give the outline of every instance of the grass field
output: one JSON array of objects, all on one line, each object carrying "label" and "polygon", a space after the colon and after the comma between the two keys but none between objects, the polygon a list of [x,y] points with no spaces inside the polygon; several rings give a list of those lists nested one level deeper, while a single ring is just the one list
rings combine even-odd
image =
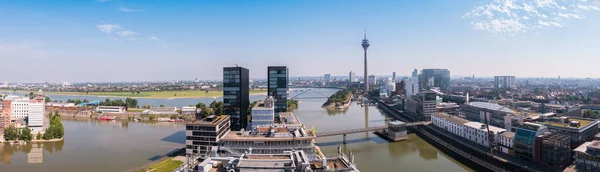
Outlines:
[{"label": "grass field", "polygon": [[[133,94],[130,92],[88,92],[87,94],[84,92],[44,92],[45,94],[64,95],[81,95],[102,96],[111,96],[122,97],[145,98],[192,98],[215,97],[219,97],[223,95],[223,92],[219,91],[211,91],[207,92],[203,91],[164,91],[162,92],[142,92],[139,94]],[[250,91],[250,94],[265,94],[267,90],[260,91],[259,89],[254,91]],[[13,92],[13,90],[0,90],[4,92]],[[17,91],[17,92],[26,94],[28,91]]]},{"label": "grass field", "polygon": [[183,164],[183,162],[178,160],[174,160],[171,158],[166,160],[165,160],[151,166],[147,171],[158,172],[171,172],[175,170],[181,165]]}]

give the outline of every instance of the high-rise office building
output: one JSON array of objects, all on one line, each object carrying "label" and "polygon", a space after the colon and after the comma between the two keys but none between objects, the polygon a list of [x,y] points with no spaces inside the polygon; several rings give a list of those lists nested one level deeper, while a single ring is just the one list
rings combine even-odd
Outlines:
[{"label": "high-rise office building", "polygon": [[249,70],[245,68],[241,67],[223,67],[223,93],[224,113],[230,116],[231,130],[238,131],[242,129],[247,127],[248,121],[249,94]]},{"label": "high-rise office building", "polygon": [[418,70],[416,69],[414,69],[412,73],[412,78],[417,78],[418,76]]},{"label": "high-rise office building", "polygon": [[275,117],[279,119],[279,112],[287,112],[287,104],[288,92],[287,94],[288,89],[289,75],[287,66],[268,66],[268,96],[272,96],[274,98],[275,104],[274,102],[275,108]]},{"label": "high-rise office building", "polygon": [[356,77],[354,72],[352,71],[350,71],[349,74],[349,82],[356,82]]},{"label": "high-rise office building", "polygon": [[361,45],[363,47],[364,51],[364,88],[365,90],[369,90],[369,78],[367,68],[367,50],[370,45],[366,35],[366,30],[365,28],[364,38]]},{"label": "high-rise office building", "polygon": [[393,72],[392,77],[392,81],[395,82],[396,80],[396,72]]},{"label": "high-rise office building", "polygon": [[494,88],[516,88],[515,80],[515,76],[494,76]]},{"label": "high-rise office building", "polygon": [[326,81],[327,82],[331,80],[331,74],[324,74],[324,79],[323,77],[324,81]]},{"label": "high-rise office building", "polygon": [[439,87],[441,91],[445,91],[449,88],[450,84],[450,71],[446,69],[424,69],[421,71],[420,80],[420,87],[425,89],[429,89],[432,87]]}]

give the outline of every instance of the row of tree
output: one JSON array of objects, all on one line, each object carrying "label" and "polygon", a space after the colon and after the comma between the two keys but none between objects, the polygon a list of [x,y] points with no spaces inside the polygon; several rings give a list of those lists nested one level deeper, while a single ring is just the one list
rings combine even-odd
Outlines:
[{"label": "row of tree", "polygon": [[59,139],[64,137],[64,126],[63,126],[61,121],[59,112],[55,110],[54,114],[52,113],[49,114],[50,122],[50,127],[46,129],[44,134],[42,137],[39,133],[38,136],[38,140],[41,137],[46,140],[53,139]]},{"label": "row of tree", "polygon": [[31,131],[28,126],[22,129],[17,129],[14,125],[10,125],[9,127],[4,130],[4,139],[8,141],[15,140],[19,140],[30,141],[32,140],[32,136]]},{"label": "row of tree", "polygon": [[348,89],[344,89],[344,90],[337,91],[337,92],[330,96],[326,102],[325,101],[324,106],[331,104],[331,103],[342,102],[348,99],[350,94],[352,93],[352,91]]},{"label": "row of tree", "polygon": [[221,101],[213,101],[209,106],[205,106],[207,105],[201,102],[195,105],[196,107],[201,109],[200,115],[203,117],[205,117],[211,115],[219,115],[224,114],[224,103]]},{"label": "row of tree", "polygon": [[[137,99],[131,98],[126,98],[124,102],[122,99],[119,99],[111,100],[108,98],[103,101],[99,102],[99,105],[102,106],[125,106],[129,108],[134,108],[138,107],[138,103]],[[69,103],[73,103],[75,104],[86,103],[90,101],[86,99],[82,100],[77,99],[73,100],[71,99],[69,99],[65,102]],[[49,97],[46,97],[46,101],[49,102]]]}]

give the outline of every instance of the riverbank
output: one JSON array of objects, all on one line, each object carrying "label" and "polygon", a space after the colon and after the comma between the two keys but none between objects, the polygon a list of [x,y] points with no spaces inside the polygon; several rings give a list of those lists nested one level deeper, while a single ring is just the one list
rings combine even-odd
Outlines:
[{"label": "riverbank", "polygon": [[57,139],[43,140],[44,139],[40,140],[32,140],[29,142],[34,143],[41,143],[52,142],[56,142],[64,140],[64,136],[63,138]]},{"label": "riverbank", "polygon": [[[50,95],[59,95],[82,96],[86,96],[109,97],[116,97],[123,98],[127,97],[132,98],[165,98],[169,99],[188,98],[203,98],[218,97],[222,97],[223,93],[222,91],[211,91],[207,92],[203,91],[163,91],[161,92],[140,92],[139,94],[130,92],[68,92],[44,92],[45,94]],[[251,90],[249,95],[267,95],[267,90]],[[26,94],[33,91],[16,90],[17,93],[22,93]],[[0,89],[0,92],[14,92],[14,90],[10,90]]]}]

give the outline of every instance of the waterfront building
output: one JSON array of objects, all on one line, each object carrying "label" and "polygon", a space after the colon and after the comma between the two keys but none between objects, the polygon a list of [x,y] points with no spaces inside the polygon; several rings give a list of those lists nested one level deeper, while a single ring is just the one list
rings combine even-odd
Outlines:
[{"label": "waterfront building", "polygon": [[349,82],[357,82],[357,79],[355,73],[352,71],[350,71],[349,74]]},{"label": "waterfront building", "polygon": [[571,144],[570,146],[574,148],[587,141],[591,141],[595,135],[599,133],[599,129],[598,127],[600,123],[599,119],[590,119],[571,117],[552,117],[548,118],[544,118],[541,124],[547,126],[550,132],[566,135],[570,136]]},{"label": "waterfront building", "polygon": [[251,128],[254,128],[260,125],[272,125],[274,122],[275,118],[274,105],[274,101],[272,97],[267,97],[264,101],[260,101],[255,104],[252,108],[251,112],[252,116],[252,124]]},{"label": "waterfront building", "polygon": [[431,116],[431,121],[433,125],[444,130],[461,137],[465,136],[464,131],[464,124],[469,122],[471,122],[467,120],[459,117],[450,115],[446,113],[436,113]]},{"label": "waterfront building", "polygon": [[238,131],[247,127],[248,123],[248,117],[247,110],[249,107],[249,70],[245,68],[237,66],[238,67],[223,67],[223,92],[224,114],[230,116],[231,130]]},{"label": "waterfront building", "polygon": [[142,114],[147,114],[164,115],[170,115],[177,114],[177,108],[175,107],[151,107],[150,109],[146,110],[143,111]]},{"label": "waterfront building", "polygon": [[600,171],[600,141],[596,140],[593,141],[587,142],[586,142],[581,145],[574,150],[574,154],[575,159],[574,163],[576,171],[581,172],[595,172]]},{"label": "waterfront building", "polygon": [[516,88],[515,80],[515,76],[494,76],[494,88],[498,89],[499,88]]},{"label": "waterfront building", "polygon": [[570,144],[570,140],[568,135],[559,134],[550,132],[543,135],[537,136],[536,144],[540,143],[539,144],[540,150],[539,149],[540,160],[538,163],[546,164],[546,165],[558,167],[564,167],[573,157],[571,153],[572,151]]},{"label": "waterfront building", "polygon": [[513,132],[508,131],[500,133],[498,140],[500,151],[506,154],[513,155],[514,155],[513,144],[515,133]]},{"label": "waterfront building", "polygon": [[423,69],[422,71],[421,69],[420,80],[420,87],[425,89],[429,89],[432,87],[439,87],[441,91],[445,91],[449,88],[450,84],[450,71],[446,69]]},{"label": "waterfront building", "polygon": [[372,78],[369,78],[367,67],[367,50],[370,45],[368,38],[367,40],[366,30],[365,28],[364,38],[361,45],[363,47],[364,53],[364,89],[368,91],[369,90],[369,86],[370,82],[368,81]]},{"label": "waterfront building", "polygon": [[[28,113],[29,107],[29,98],[27,97],[16,96],[12,96],[8,95],[4,100],[10,102],[10,106],[8,108],[10,111],[10,117],[11,121],[15,121],[20,119],[24,119],[28,116],[29,112]],[[6,105],[4,108],[7,109]]]},{"label": "waterfront building", "polygon": [[345,154],[340,152],[336,155],[334,155],[320,159],[311,159],[307,157],[305,152],[301,150],[285,151],[283,153],[263,154],[257,154],[251,149],[239,156],[219,157],[211,157],[206,159],[197,165],[198,171],[265,171],[306,172],[320,171],[321,172],[359,172],[354,163],[354,156]]},{"label": "waterfront building", "polygon": [[75,104],[74,103],[60,102],[46,102],[46,106],[55,107],[75,107]]},{"label": "waterfront building", "polygon": [[418,78],[414,77],[405,81],[404,90],[405,88],[405,93],[407,98],[417,94],[420,90]]},{"label": "waterfront building", "polygon": [[252,148],[252,152],[258,154],[279,154],[285,151],[300,150],[306,152],[308,157],[313,158],[315,157],[315,135],[307,130],[301,125],[285,125],[272,125],[258,126],[248,131],[232,131],[226,134],[220,141],[221,141],[218,146],[213,147],[214,152],[220,156],[238,156]]},{"label": "waterfront building", "polygon": [[42,132],[44,131],[44,127],[45,105],[45,97],[41,94],[40,94],[29,100],[30,101],[28,105],[28,112],[27,123],[33,134],[34,133]]},{"label": "waterfront building", "polygon": [[536,146],[535,142],[537,136],[541,135],[549,131],[547,127],[543,125],[529,122],[525,122],[518,128],[515,134],[513,142],[513,146],[516,156],[523,159],[528,160],[533,162],[535,159],[539,159],[539,155],[536,154],[536,150],[540,150]]},{"label": "waterfront building", "polygon": [[494,103],[482,102],[469,102],[461,105],[461,111],[466,117],[468,119],[472,121],[476,121],[484,123],[486,122],[486,118],[490,125],[510,130],[512,129],[512,116],[516,115],[516,112],[508,108]]},{"label": "waterfront building", "polygon": [[200,120],[196,120],[190,123],[186,123],[186,154],[194,154],[205,155],[210,152],[211,147],[217,144],[223,136],[230,132],[230,116],[226,115],[222,115],[218,116],[212,115]]},{"label": "waterfront building", "polygon": [[268,96],[273,97],[275,102],[274,101],[275,107],[275,117],[278,118],[280,112],[287,112],[288,85],[289,81],[289,72],[287,66],[268,66]]},{"label": "waterfront building", "polygon": [[198,110],[197,108],[192,106],[191,108],[190,106],[186,107],[185,106],[181,108],[181,113],[184,114],[195,114],[199,111]]},{"label": "waterfront building", "polygon": [[465,129],[463,133],[464,134],[464,138],[476,143],[485,147],[490,147],[489,138],[489,134],[491,133],[493,137],[492,140],[497,141],[499,137],[499,134],[503,132],[504,132],[508,131],[502,128],[491,126],[489,126],[483,123],[477,122],[468,122],[463,125],[465,125]]},{"label": "waterfront building", "polygon": [[411,96],[411,97],[406,99],[406,108],[409,115],[413,116],[414,119],[426,121],[430,121],[431,115],[437,112],[437,96],[435,91],[429,90],[424,90],[415,95]]},{"label": "waterfront building", "polygon": [[122,113],[126,112],[126,107],[124,106],[97,106],[95,110],[96,112],[107,113]]},{"label": "waterfront building", "polygon": [[[10,120],[8,114],[9,113],[0,112],[0,134],[1,136],[4,132],[4,129],[8,127],[10,124]],[[4,140],[2,139],[0,139],[0,140]]]},{"label": "waterfront building", "polygon": [[368,83],[369,87],[374,86],[377,84],[376,77],[375,75],[369,75],[368,78]]}]

